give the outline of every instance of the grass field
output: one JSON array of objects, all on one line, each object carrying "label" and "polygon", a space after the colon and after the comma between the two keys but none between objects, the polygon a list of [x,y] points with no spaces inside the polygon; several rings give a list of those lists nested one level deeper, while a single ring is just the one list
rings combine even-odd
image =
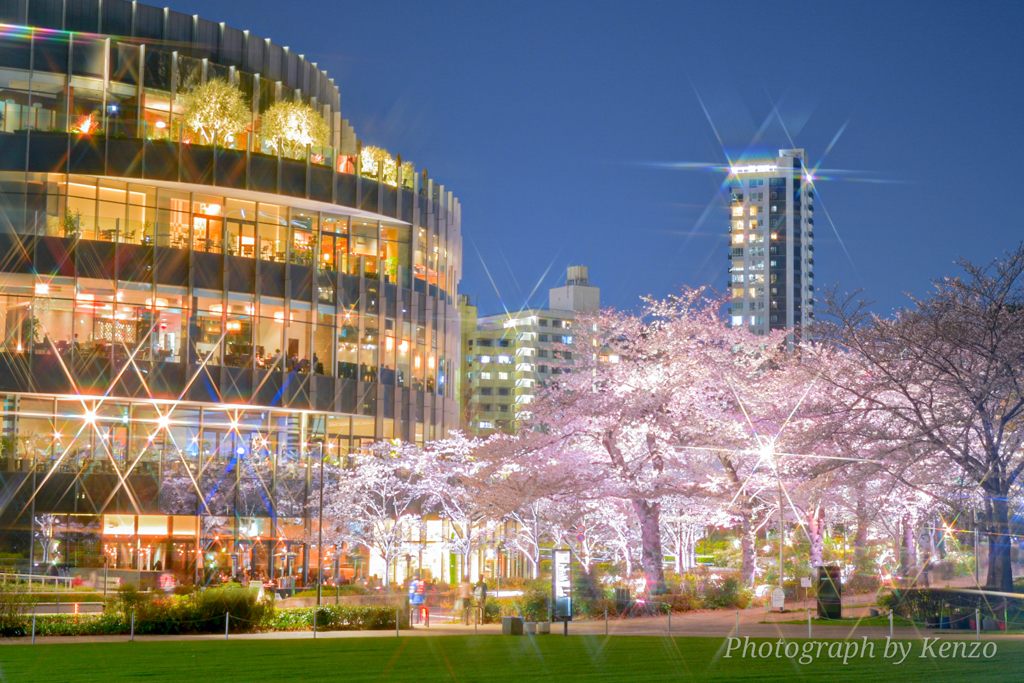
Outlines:
[{"label": "grass field", "polygon": [[1020,681],[1024,642],[1000,642],[993,658],[958,660],[921,657],[921,643],[910,641],[910,654],[899,666],[882,656],[884,641],[876,647],[876,658],[852,658],[847,665],[826,656],[804,666],[786,658],[740,659],[737,652],[725,660],[723,639],[688,638],[573,636],[566,638],[554,635],[537,638],[486,636],[235,641],[186,641],[0,646],[0,679],[3,683],[152,682],[209,683],[403,681],[507,681],[511,683],[542,680],[567,681],[777,681],[890,681]]}]

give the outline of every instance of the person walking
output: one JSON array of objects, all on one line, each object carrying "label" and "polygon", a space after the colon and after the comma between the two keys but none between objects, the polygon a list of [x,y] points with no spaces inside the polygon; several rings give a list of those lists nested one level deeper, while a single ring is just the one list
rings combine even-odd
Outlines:
[{"label": "person walking", "polygon": [[469,614],[472,602],[472,593],[473,589],[467,577],[460,584],[458,590],[458,610],[460,611],[464,624],[469,625]]},{"label": "person walking", "polygon": [[477,611],[478,609],[478,623],[484,623],[486,612],[487,587],[488,588],[483,575],[480,575],[474,590],[474,595]]}]

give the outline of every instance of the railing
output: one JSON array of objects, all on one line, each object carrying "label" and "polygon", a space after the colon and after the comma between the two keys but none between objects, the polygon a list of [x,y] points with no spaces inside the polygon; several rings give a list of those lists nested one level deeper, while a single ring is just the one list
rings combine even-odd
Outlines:
[{"label": "railing", "polygon": [[4,584],[22,582],[27,582],[31,592],[33,583],[38,581],[40,585],[40,589],[44,589],[51,581],[54,588],[62,587],[70,589],[73,581],[72,577],[65,577],[33,574],[11,573],[0,573],[0,583]]}]

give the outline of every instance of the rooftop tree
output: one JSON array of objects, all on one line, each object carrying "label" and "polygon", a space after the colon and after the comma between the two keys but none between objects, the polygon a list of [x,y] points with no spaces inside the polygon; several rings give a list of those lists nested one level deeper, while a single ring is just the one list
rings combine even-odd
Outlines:
[{"label": "rooftop tree", "polygon": [[260,134],[263,140],[285,157],[293,159],[300,159],[304,157],[308,147],[318,147],[327,146],[330,142],[331,130],[324,118],[309,105],[296,101],[280,101],[271,106],[261,117]]},{"label": "rooftop tree", "polygon": [[240,135],[252,124],[252,110],[240,89],[222,79],[211,79],[178,96],[183,111],[182,118],[185,125],[191,130],[199,135],[205,144],[223,144],[231,141],[232,137]]}]

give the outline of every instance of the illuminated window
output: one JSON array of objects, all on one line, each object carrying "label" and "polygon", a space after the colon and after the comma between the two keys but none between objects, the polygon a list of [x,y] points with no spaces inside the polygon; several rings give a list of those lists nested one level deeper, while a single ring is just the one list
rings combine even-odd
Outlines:
[{"label": "illuminated window", "polygon": [[743,215],[743,206],[737,206],[732,208],[732,215],[735,217],[742,217]]},{"label": "illuminated window", "polygon": [[479,428],[482,429],[493,429],[493,425],[492,422],[488,421],[480,421],[479,424]]},{"label": "illuminated window", "polygon": [[759,226],[759,222],[756,220],[751,220],[750,223],[750,228],[753,229],[757,229]]},{"label": "illuminated window", "polygon": [[732,298],[737,299],[741,299],[744,295],[744,288],[732,288]]},{"label": "illuminated window", "polygon": [[743,324],[744,316],[740,315],[733,315],[732,318],[732,326],[742,326]]},{"label": "illuminated window", "polygon": [[749,215],[752,216],[756,216],[757,214],[757,206],[750,206],[749,211]]},{"label": "illuminated window", "polygon": [[490,372],[481,372],[479,376],[480,376],[480,379],[486,380],[490,380],[492,376]]},{"label": "illuminated window", "polygon": [[744,230],[744,222],[741,220],[737,221],[734,221],[734,229],[740,231]]},{"label": "illuminated window", "polygon": [[499,372],[498,375],[498,379],[501,380],[506,380],[510,377],[509,376],[507,372]]},{"label": "illuminated window", "polygon": [[732,240],[733,244],[742,244],[744,241],[744,235],[741,233],[737,234],[734,234]]},{"label": "illuminated window", "polygon": [[484,364],[492,362],[491,361],[491,357],[486,355],[481,355],[479,358],[480,363]]}]

